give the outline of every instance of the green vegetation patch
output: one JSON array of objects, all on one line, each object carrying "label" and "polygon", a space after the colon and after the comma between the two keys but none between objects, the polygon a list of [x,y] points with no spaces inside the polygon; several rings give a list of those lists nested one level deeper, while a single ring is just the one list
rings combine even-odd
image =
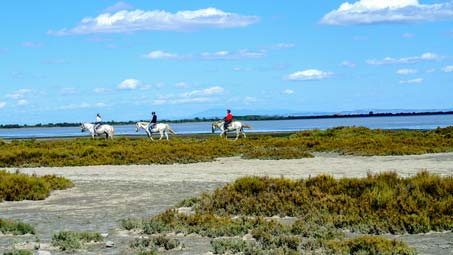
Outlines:
[{"label": "green vegetation patch", "polygon": [[11,220],[3,219],[0,218],[0,233],[5,234],[21,235],[30,234],[35,234],[35,230],[34,227],[28,224],[16,221]]},{"label": "green vegetation patch", "polygon": [[29,250],[10,250],[12,251],[7,251],[2,254],[4,255],[33,255],[33,252]]},{"label": "green vegetation patch", "polygon": [[170,238],[165,236],[166,235],[157,235],[159,236],[154,236],[150,238],[138,238],[131,242],[130,245],[131,248],[140,250],[140,252],[145,253],[151,253],[152,255],[152,252],[156,253],[159,249],[167,251],[169,250],[173,250],[179,247],[181,247],[181,245],[180,241],[174,238]]},{"label": "green vegetation patch", "polygon": [[319,222],[331,224],[338,228],[373,234],[388,233],[421,233],[432,231],[453,230],[453,177],[441,177],[424,172],[420,172],[416,176],[409,178],[401,178],[395,173],[389,172],[375,175],[370,174],[365,178],[345,178],[337,180],[330,176],[320,176],[296,181],[282,178],[250,177],[242,178],[210,194],[204,194],[200,200],[194,206],[197,212],[205,214],[229,215],[282,216],[302,217],[307,222]]},{"label": "green vegetation patch", "polygon": [[[172,233],[195,234],[210,238],[213,252],[217,254],[344,254],[415,254],[415,250],[400,241],[366,235],[390,233],[395,234],[408,233],[413,234],[434,231],[453,230],[453,177],[440,177],[424,171],[410,178],[403,178],[392,172],[370,175],[364,178],[348,178],[336,179],[330,176],[323,175],[312,178],[293,180],[282,178],[254,177],[245,177],[207,194],[180,202],[178,206],[192,206],[193,213],[188,214],[178,213],[178,209],[171,209],[150,218],[122,220],[122,227],[129,230],[135,230],[149,236]],[[285,223],[274,215],[295,217],[289,222]],[[356,238],[351,238],[346,233],[349,229],[361,235]]]},{"label": "green vegetation patch", "polygon": [[42,200],[48,197],[51,191],[70,188],[74,186],[72,182],[62,177],[58,177],[54,175],[39,176],[22,174],[18,172],[14,173],[10,173],[5,171],[0,171],[0,201],[38,200]]},{"label": "green vegetation patch", "polygon": [[30,140],[14,140],[10,143],[0,143],[0,167],[74,166],[97,165],[154,164],[190,163],[209,161],[219,157],[241,156],[250,159],[286,159],[312,157],[312,152],[333,152],[357,155],[401,155],[418,154],[453,151],[453,127],[441,128],[431,131],[381,130],[375,130],[359,127],[340,127],[323,131],[319,130],[303,131],[288,136],[252,135],[234,142],[216,137],[205,138],[176,138],[169,141],[151,141],[147,139],[130,139],[123,137],[108,142],[102,139],[83,139],[44,141]]},{"label": "green vegetation patch", "polygon": [[103,237],[99,233],[89,232],[81,232],[64,231],[56,233],[52,237],[51,245],[57,247],[62,251],[68,251],[73,252],[77,250],[81,249],[87,244],[93,242],[99,242],[103,241]]}]

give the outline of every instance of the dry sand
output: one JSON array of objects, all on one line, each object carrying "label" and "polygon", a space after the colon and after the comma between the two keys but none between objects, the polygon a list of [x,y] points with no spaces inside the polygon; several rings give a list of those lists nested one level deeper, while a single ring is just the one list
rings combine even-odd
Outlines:
[{"label": "dry sand", "polygon": [[[251,175],[296,178],[303,178],[323,174],[329,174],[335,177],[363,177],[369,172],[395,171],[403,176],[411,176],[424,169],[442,176],[453,175],[453,153],[411,156],[361,157],[349,156],[340,156],[336,154],[316,154],[316,158],[289,160],[275,160],[271,161],[255,160],[245,160],[238,158],[223,158],[212,162],[183,165],[150,165],[73,167],[51,168],[31,168],[19,169],[23,173],[54,174],[63,176],[73,181],[77,185],[73,189],[55,192],[47,199],[43,201],[0,202],[0,217],[23,220],[36,226],[37,235],[42,243],[48,243],[53,232],[64,230],[105,232],[111,234],[107,239],[115,242],[115,248],[94,247],[82,254],[133,254],[127,247],[131,236],[117,229],[119,220],[130,217],[139,217],[156,214],[172,206],[182,199],[194,196],[206,191],[211,191],[242,176]],[[433,233],[422,235],[409,235],[396,237],[417,248],[420,254],[453,254],[453,233]],[[204,238],[184,239],[189,249],[172,254],[202,254],[209,251],[209,243]],[[0,251],[11,247],[16,243],[24,241],[33,241],[36,237],[19,237],[1,236],[0,241]],[[57,250],[51,254],[60,254]],[[17,169],[7,169],[13,172]]]}]

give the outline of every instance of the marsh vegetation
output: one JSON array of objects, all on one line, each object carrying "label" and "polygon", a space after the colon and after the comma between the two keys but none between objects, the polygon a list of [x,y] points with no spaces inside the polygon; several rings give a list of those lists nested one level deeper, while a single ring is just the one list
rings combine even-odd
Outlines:
[{"label": "marsh vegetation", "polygon": [[[423,171],[410,178],[403,178],[394,173],[388,172],[379,174],[370,174],[365,178],[348,178],[336,179],[325,175],[299,180],[293,180],[282,178],[254,177],[245,177],[212,192],[180,202],[177,206],[190,206],[191,212],[181,213],[176,209],[170,209],[149,219],[126,219],[122,221],[122,227],[128,230],[137,230],[146,235],[181,233],[185,235],[194,234],[210,238],[213,251],[217,254],[241,252],[247,254],[414,254],[415,250],[400,241],[386,239],[374,235],[387,234],[409,234],[426,233],[430,231],[453,231],[453,177],[440,177]],[[289,216],[292,220],[289,224],[281,220]]]},{"label": "marsh vegetation", "polygon": [[248,159],[288,159],[308,157],[313,157],[313,152],[333,152],[344,154],[369,156],[374,155],[403,155],[448,152],[453,151],[453,127],[441,128],[431,131],[381,130],[371,130],[367,128],[355,127],[339,127],[334,129],[304,131],[285,136],[257,135],[251,135],[246,139],[241,139],[236,142],[228,141],[215,137],[208,137],[203,139],[187,138],[173,139],[169,141],[156,141],[152,142],[146,139],[131,139],[122,137],[113,141],[82,139],[45,141],[29,140],[14,140],[10,143],[0,142],[0,167],[74,166],[103,165],[191,163],[210,161],[218,157],[241,156]]}]

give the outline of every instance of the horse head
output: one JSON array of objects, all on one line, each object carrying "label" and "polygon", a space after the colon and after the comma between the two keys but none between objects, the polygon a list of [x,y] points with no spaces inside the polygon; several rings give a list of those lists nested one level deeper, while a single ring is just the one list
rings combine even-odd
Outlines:
[{"label": "horse head", "polygon": [[138,132],[140,127],[140,123],[138,121],[136,124],[136,132]]},{"label": "horse head", "polygon": [[81,127],[81,132],[83,132],[87,129],[86,128],[84,124],[81,124],[80,129]]}]

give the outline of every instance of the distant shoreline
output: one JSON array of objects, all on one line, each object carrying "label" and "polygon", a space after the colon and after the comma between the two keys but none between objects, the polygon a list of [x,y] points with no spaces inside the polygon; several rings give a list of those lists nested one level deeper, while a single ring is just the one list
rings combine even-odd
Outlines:
[{"label": "distant shoreline", "polygon": [[[389,113],[376,113],[370,112],[367,114],[343,114],[319,115],[291,116],[293,115],[285,116],[252,115],[235,116],[235,120],[250,121],[258,121],[281,120],[313,119],[325,119],[348,118],[362,118],[385,117],[417,116],[444,115],[453,115],[453,111],[439,111],[435,112],[411,112]],[[54,127],[76,127],[80,125],[80,123],[69,123],[65,122],[63,123],[58,123],[38,124],[32,125],[6,124],[0,125],[0,129],[27,128]],[[169,120],[163,120],[159,122],[176,123],[186,123],[209,122],[217,121],[221,118],[210,117],[212,118],[200,118],[196,117],[191,119]],[[106,121],[105,124],[116,125],[131,125],[136,123],[138,121]],[[138,120],[141,121],[147,121],[143,120]]]}]

